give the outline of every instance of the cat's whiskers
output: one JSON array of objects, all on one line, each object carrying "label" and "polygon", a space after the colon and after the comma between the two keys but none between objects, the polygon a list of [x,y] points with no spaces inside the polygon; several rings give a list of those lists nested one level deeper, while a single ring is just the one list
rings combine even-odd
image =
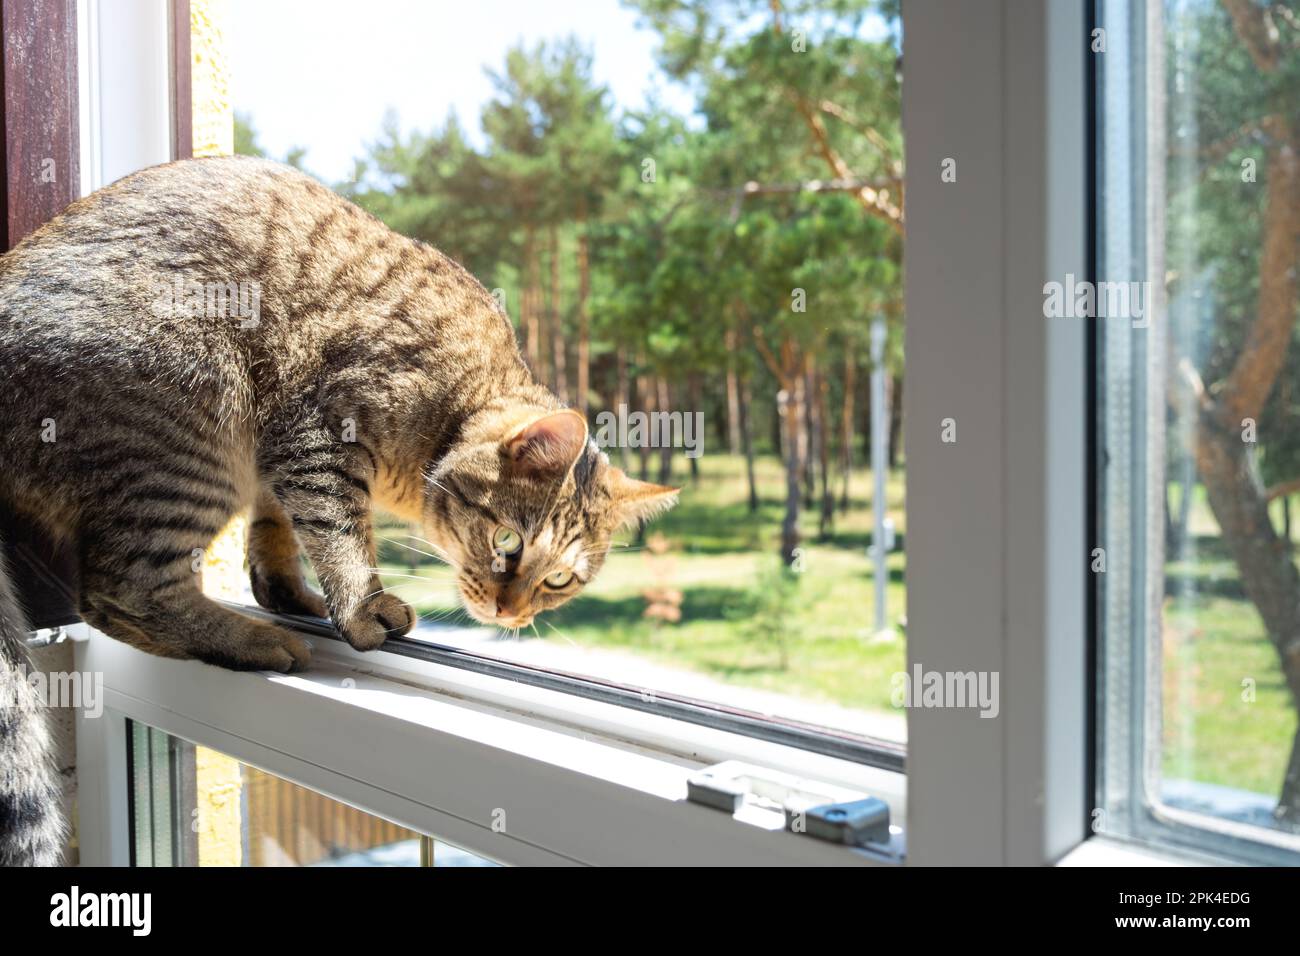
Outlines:
[{"label": "cat's whiskers", "polygon": [[452,607],[450,608],[440,608],[429,611],[419,616],[419,621],[435,624],[449,622],[458,615],[464,615],[464,609],[460,607]]},{"label": "cat's whiskers", "polygon": [[454,568],[459,568],[459,565],[448,555],[440,550],[430,542],[425,542],[433,547],[437,553],[431,553],[411,546],[392,538],[381,536],[381,540],[385,541],[394,545],[435,560],[440,561]]},{"label": "cat's whiskers", "polygon": [[441,552],[444,550],[441,546],[427,538],[408,532],[405,537],[427,545],[436,551]]},{"label": "cat's whiskers", "polygon": [[405,537],[428,546],[434,554],[441,557],[450,563],[454,563],[446,549],[441,545],[421,536],[410,533],[406,533]]},{"label": "cat's whiskers", "polygon": [[406,581],[390,582],[384,582],[381,587],[363,596],[362,601],[387,591],[395,592],[402,588],[416,587],[418,584],[436,590],[455,586],[454,582],[441,582],[425,577],[414,575],[407,575],[371,567],[366,570],[382,574],[387,577],[399,577],[411,579]]},{"label": "cat's whiskers", "polygon": [[606,548],[594,548],[579,552],[583,556],[589,556],[594,554],[611,553],[631,553],[644,550],[646,546],[610,546]]},{"label": "cat's whiskers", "polygon": [[542,622],[552,629],[560,638],[564,640],[572,646],[578,647],[579,645],[547,620]]},{"label": "cat's whiskers", "polygon": [[447,587],[454,586],[454,582],[439,580],[431,576],[406,574],[379,567],[370,567],[366,569],[383,577],[395,577],[406,578],[426,583],[432,586],[439,587]]},{"label": "cat's whiskers", "polygon": [[430,484],[464,504],[468,506],[469,504],[462,495],[452,491],[451,489],[444,485],[430,474],[426,476]]}]

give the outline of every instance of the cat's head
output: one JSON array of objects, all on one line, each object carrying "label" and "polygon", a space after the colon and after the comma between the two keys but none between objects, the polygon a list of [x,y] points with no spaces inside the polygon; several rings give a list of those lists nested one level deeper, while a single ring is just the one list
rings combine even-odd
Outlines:
[{"label": "cat's head", "polygon": [[457,569],[460,597],[469,614],[482,623],[511,628],[527,626],[539,612],[561,606],[579,593],[603,565],[615,531],[633,526],[674,505],[678,489],[638,481],[612,465],[589,438],[585,418],[574,410],[534,413],[525,421],[504,421],[477,441],[464,443],[440,461],[428,479],[425,514],[426,531]]}]

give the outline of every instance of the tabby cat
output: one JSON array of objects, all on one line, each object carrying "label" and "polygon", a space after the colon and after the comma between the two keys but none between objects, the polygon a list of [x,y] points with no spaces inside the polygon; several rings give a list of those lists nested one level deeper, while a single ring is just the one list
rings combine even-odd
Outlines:
[{"label": "tabby cat", "polygon": [[[378,581],[371,511],[375,506],[419,525],[436,552],[455,568],[463,605],[480,622],[514,628],[571,599],[600,569],[615,531],[672,505],[676,490],[635,480],[611,465],[589,438],[585,419],[534,381],[519,353],[511,325],[495,299],[459,265],[427,245],[406,238],[299,171],[261,160],[232,157],[181,161],[136,173],[74,204],[0,260],[0,507],[23,513],[75,547],[80,563],[80,611],[94,627],[150,653],[240,669],[287,671],[307,666],[309,647],[290,630],[240,615],[201,596],[197,557],[235,513],[251,508],[248,560],[255,599],[271,611],[328,616],[353,648],[372,649],[412,628],[414,615]],[[18,684],[20,706],[0,713],[0,864],[55,861],[60,839],[39,711],[21,684],[23,623],[10,585],[0,568],[0,683]],[[301,572],[303,551],[314,567],[324,595],[311,592]]]}]

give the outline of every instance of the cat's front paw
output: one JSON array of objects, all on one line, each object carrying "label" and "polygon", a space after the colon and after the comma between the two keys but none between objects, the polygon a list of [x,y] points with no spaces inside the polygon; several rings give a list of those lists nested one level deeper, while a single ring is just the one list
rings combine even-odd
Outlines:
[{"label": "cat's front paw", "polygon": [[405,635],[415,624],[415,614],[408,604],[386,592],[381,592],[367,598],[343,622],[335,622],[343,636],[353,648],[363,651],[376,649],[389,637]]},{"label": "cat's front paw", "polygon": [[294,578],[264,572],[255,564],[250,567],[250,583],[255,599],[260,606],[278,613],[327,618],[328,612],[323,597],[310,590],[300,576]]}]

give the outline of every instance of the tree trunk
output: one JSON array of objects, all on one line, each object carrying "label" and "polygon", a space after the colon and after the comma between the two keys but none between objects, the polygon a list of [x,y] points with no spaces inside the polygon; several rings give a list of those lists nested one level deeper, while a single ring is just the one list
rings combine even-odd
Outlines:
[{"label": "tree trunk", "polygon": [[[1214,390],[1192,383],[1202,405],[1195,451],[1197,466],[1223,539],[1236,563],[1246,594],[1258,610],[1278,657],[1294,706],[1300,706],[1300,574],[1268,517],[1266,495],[1252,457],[1253,444],[1243,441],[1242,422],[1248,418],[1257,421],[1282,369],[1294,331],[1297,297],[1297,263],[1300,259],[1300,135],[1286,115],[1274,114],[1259,124],[1275,142],[1267,152],[1268,192],[1264,202],[1257,311],[1240,352],[1227,376]],[[1300,734],[1296,736],[1276,811],[1279,826],[1300,833]],[[1262,8],[1239,7],[1241,17],[1262,15]]]},{"label": "tree trunk", "polygon": [[[653,376],[646,374],[637,375],[637,403],[646,414],[648,420],[652,421],[657,402],[657,395],[653,383]],[[639,468],[639,476],[642,481],[650,481],[650,443],[648,435],[638,446]],[[638,521],[634,542],[637,547],[645,546],[647,524]],[[645,369],[644,356],[638,355],[638,367]]]},{"label": "tree trunk", "polygon": [[1293,551],[1292,522],[1292,518],[1290,502],[1290,495],[1282,497],[1281,501],[1283,524],[1283,536],[1285,545],[1289,551]]},{"label": "tree trunk", "polygon": [[801,498],[800,490],[806,446],[806,398],[805,387],[810,369],[794,340],[788,336],[781,342],[780,359],[773,353],[761,328],[754,328],[754,339],[759,352],[781,388],[777,394],[778,412],[776,418],[783,436],[781,447],[786,476],[786,507],[783,521],[780,553],[783,561],[788,567],[795,561],[800,542],[799,523]]},{"label": "tree trunk", "polygon": [[[690,397],[690,407],[682,412],[684,420],[687,415],[694,417],[698,411],[702,411],[703,402],[701,390],[700,374],[692,372],[688,380],[688,393]],[[699,455],[693,452],[688,458],[691,482],[695,486],[699,481]],[[703,437],[702,433],[691,435],[697,444],[696,451],[702,446]],[[694,427],[693,422],[690,427]]]},{"label": "tree trunk", "polygon": [[803,499],[804,507],[811,510],[815,506],[816,496],[816,469],[818,457],[816,446],[820,432],[817,416],[818,408],[815,398],[817,392],[816,383],[817,373],[810,361],[802,372],[805,417],[804,430],[807,453],[803,455]]},{"label": "tree trunk", "polygon": [[552,388],[562,401],[568,402],[567,361],[567,339],[562,326],[563,322],[561,304],[561,267],[559,229],[557,225],[551,225],[550,230],[550,258],[551,282],[549,316],[549,335],[552,346]]},{"label": "tree trunk", "polygon": [[[671,483],[672,476],[673,448],[670,434],[659,436],[665,440],[661,441],[659,449],[659,473],[658,480],[660,484],[667,485]],[[661,376],[658,379],[658,406],[662,412],[667,413],[671,411],[671,400],[669,384],[665,377]]]},{"label": "tree trunk", "polygon": [[818,428],[817,446],[821,484],[821,507],[819,523],[819,536],[824,540],[833,533],[834,511],[834,497],[831,491],[829,462],[830,454],[829,380],[825,374],[817,376],[818,389],[816,399],[818,410],[817,416]]},{"label": "tree trunk", "polygon": [[857,404],[860,409],[857,415],[857,433],[865,436],[865,455],[868,462],[872,461],[871,443],[874,399],[871,386],[871,378],[869,374],[863,378]]},{"label": "tree trunk", "polygon": [[1166,553],[1172,556],[1177,556],[1181,551],[1181,542],[1179,541],[1169,497],[1172,490],[1175,486],[1175,482],[1166,482],[1165,492],[1163,499]]},{"label": "tree trunk", "polygon": [[1290,755],[1284,775],[1282,787],[1282,796],[1275,814],[1278,821],[1283,827],[1295,831],[1300,830],[1300,801],[1296,796],[1300,791],[1300,728],[1299,726],[1292,741]]},{"label": "tree trunk", "polygon": [[526,228],[524,245],[525,267],[524,291],[521,300],[521,324],[525,330],[525,346],[527,363],[534,376],[544,380],[544,371],[542,367],[541,329],[539,303],[540,267],[539,267],[535,228],[530,225]]},{"label": "tree trunk", "polygon": [[800,543],[799,522],[801,499],[801,479],[804,469],[804,458],[806,419],[805,402],[805,377],[792,342],[787,339],[782,346],[783,365],[786,371],[785,386],[779,394],[780,416],[784,426],[783,448],[786,470],[786,508],[782,525],[781,558],[787,566],[793,563]]},{"label": "tree trunk", "polygon": [[726,372],[727,425],[728,447],[730,454],[734,456],[741,454],[741,439],[739,378],[736,367],[737,361],[737,337],[734,329],[728,329],[725,335],[725,347],[727,355]]},{"label": "tree trunk", "polygon": [[[786,442],[785,431],[785,423],[779,414],[770,416],[771,439],[773,451],[783,463],[786,459],[785,446]],[[779,391],[784,387],[778,378],[776,387]]]},{"label": "tree trunk", "polygon": [[[1258,611],[1280,659],[1285,679],[1294,701],[1300,701],[1300,574],[1269,519],[1265,493],[1249,455],[1251,445],[1241,440],[1240,428],[1215,417],[1216,408],[1202,418],[1197,451],[1198,468],[1224,541],[1235,561],[1245,592]],[[1293,751],[1276,813],[1280,825],[1300,832],[1300,780],[1295,772],[1300,757]]]},{"label": "tree trunk", "polygon": [[[657,392],[652,386],[652,376],[644,372],[637,376],[637,401],[640,408],[645,414],[648,421],[653,421],[653,414],[656,409],[657,399]],[[650,475],[649,461],[650,453],[650,445],[649,436],[646,436],[637,449],[639,459],[640,479],[648,482]],[[639,359],[638,364],[644,370],[644,361]]]},{"label": "tree trunk", "polygon": [[588,413],[590,389],[590,324],[588,312],[588,301],[590,293],[590,275],[589,252],[585,207],[580,215],[577,228],[577,264],[579,279],[577,310],[578,338],[577,347],[577,407],[585,417]]},{"label": "tree trunk", "polygon": [[1180,501],[1178,520],[1178,549],[1176,553],[1181,555],[1186,548],[1189,535],[1190,518],[1195,486],[1195,478],[1193,468],[1189,466],[1188,471],[1182,486],[1182,497]]},{"label": "tree trunk", "polygon": [[902,409],[903,379],[902,375],[892,376],[888,381],[890,408],[889,443],[888,455],[889,467],[891,471],[897,469],[900,455],[902,440]]},{"label": "tree trunk", "polygon": [[[616,373],[616,383],[614,409],[615,415],[621,417],[629,413],[632,407],[625,349],[620,344],[615,351]],[[619,442],[619,455],[623,471],[631,473],[630,452],[625,443]]]},{"label": "tree trunk", "polygon": [[738,410],[742,447],[745,459],[746,475],[748,490],[748,509],[750,514],[756,514],[759,509],[759,500],[757,490],[755,470],[755,457],[753,444],[752,427],[748,411],[748,407],[752,398],[749,379],[747,378],[738,383],[738,389],[744,392]]},{"label": "tree trunk", "polygon": [[847,511],[850,501],[850,485],[855,437],[854,420],[854,403],[856,384],[856,367],[851,345],[846,345],[844,356],[843,385],[843,395],[841,413],[841,455],[842,483],[839,506],[841,511]]}]

